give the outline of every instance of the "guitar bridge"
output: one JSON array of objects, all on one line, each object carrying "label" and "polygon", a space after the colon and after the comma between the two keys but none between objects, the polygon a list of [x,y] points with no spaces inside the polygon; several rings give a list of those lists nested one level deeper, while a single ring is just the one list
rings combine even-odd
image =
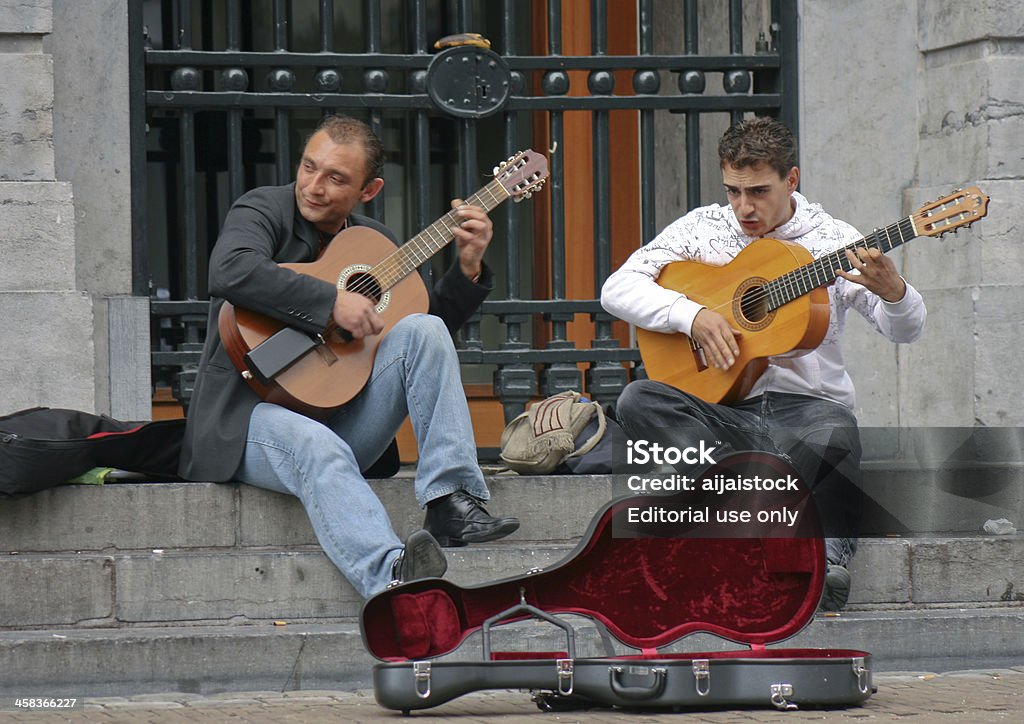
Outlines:
[{"label": "guitar bridge", "polygon": [[327,366],[331,366],[339,359],[332,349],[327,344],[322,335],[318,335],[319,345],[315,348],[322,360]]},{"label": "guitar bridge", "polygon": [[698,372],[704,371],[709,367],[704,349],[701,345],[691,338],[688,338],[691,349],[694,359],[695,366]]}]

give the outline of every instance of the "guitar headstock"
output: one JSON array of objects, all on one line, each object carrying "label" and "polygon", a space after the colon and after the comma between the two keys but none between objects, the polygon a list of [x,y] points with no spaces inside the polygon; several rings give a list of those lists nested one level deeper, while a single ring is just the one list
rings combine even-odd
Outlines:
[{"label": "guitar headstock", "polygon": [[916,232],[921,236],[940,236],[949,231],[954,231],[963,226],[969,226],[987,214],[989,197],[976,187],[972,186],[965,189],[959,189],[949,195],[924,205],[911,217]]},{"label": "guitar headstock", "polygon": [[498,182],[516,203],[530,197],[533,193],[541,188],[548,176],[548,166],[546,157],[530,149],[517,153],[494,168],[493,172]]}]

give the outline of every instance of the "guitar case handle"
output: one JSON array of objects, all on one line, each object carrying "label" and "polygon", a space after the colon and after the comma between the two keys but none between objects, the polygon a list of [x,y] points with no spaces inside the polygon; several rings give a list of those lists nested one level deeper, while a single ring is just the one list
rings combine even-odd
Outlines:
[{"label": "guitar case handle", "polygon": [[621,698],[633,701],[652,699],[661,695],[665,689],[667,677],[667,669],[663,667],[654,667],[648,670],[654,676],[654,680],[650,686],[623,686],[618,678],[624,673],[625,668],[621,666],[609,666],[609,681],[612,692]]},{"label": "guitar case handle", "polygon": [[560,628],[567,634],[567,656],[571,660],[575,659],[575,633],[571,625],[538,608],[526,603],[525,598],[525,589],[520,586],[520,603],[513,606],[485,620],[482,625],[482,635],[483,657],[485,661],[491,661],[492,655],[490,629],[493,625],[507,619],[525,614],[552,624]]}]

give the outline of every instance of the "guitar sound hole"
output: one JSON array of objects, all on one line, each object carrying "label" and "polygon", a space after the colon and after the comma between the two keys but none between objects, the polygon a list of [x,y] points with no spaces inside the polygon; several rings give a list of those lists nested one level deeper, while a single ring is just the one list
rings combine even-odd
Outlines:
[{"label": "guitar sound hole", "polygon": [[740,310],[745,320],[755,324],[765,319],[769,312],[768,307],[768,296],[763,287],[751,287],[743,292],[740,303]]},{"label": "guitar sound hole", "polygon": [[349,276],[345,284],[345,290],[363,295],[371,300],[375,306],[380,302],[383,293],[379,283],[373,276],[367,273],[357,272]]}]

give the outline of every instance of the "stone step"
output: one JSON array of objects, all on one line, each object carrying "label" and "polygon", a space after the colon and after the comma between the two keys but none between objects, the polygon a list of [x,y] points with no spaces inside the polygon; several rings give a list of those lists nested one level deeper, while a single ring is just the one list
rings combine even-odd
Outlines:
[{"label": "stone step", "polygon": [[[368,686],[373,660],[363,648],[356,623],[361,601],[319,550],[301,506],[294,499],[245,486],[175,483],[63,487],[0,503],[0,672],[0,693],[16,695],[115,696],[164,691],[211,693],[228,690],[354,688]],[[863,649],[874,653],[878,670],[949,670],[1022,661],[1024,540],[1021,536],[933,535],[864,539],[853,565],[854,585],[850,609],[838,617],[819,617],[787,645]],[[495,511],[521,516],[523,528],[504,542],[449,550],[451,581],[468,586],[549,566],[569,554],[595,512],[612,494],[611,477],[490,477]],[[423,515],[412,499],[408,478],[374,482],[400,534],[419,527]],[[545,625],[524,623],[496,629],[495,648],[520,649],[525,638],[536,651],[558,647],[557,637]],[[598,632],[584,624],[580,636],[582,655],[602,655]],[[715,649],[734,645],[698,635],[675,647]],[[480,645],[475,636],[454,656],[475,657]],[[908,486],[924,485],[907,473]]]},{"label": "stone step", "polygon": [[[47,551],[166,548],[198,548],[230,545],[273,546],[316,544],[304,512],[296,500],[247,485],[185,482],[177,483],[123,483],[103,485],[64,485],[30,496],[0,500],[0,550]],[[866,462],[863,486],[869,520],[889,524],[884,533],[977,533],[987,519],[1006,517],[1024,528],[1024,466],[1012,462],[923,468],[902,463]],[[549,476],[504,475],[488,475],[495,512],[519,516],[524,523],[513,540],[556,541],[579,537],[596,510],[615,493],[626,491],[621,477],[615,486],[611,475]],[[411,475],[372,481],[400,534],[420,526],[424,515],[413,500]]]},{"label": "stone step", "polygon": [[[293,498],[241,485],[173,483],[68,486],[2,502],[0,515],[0,629],[85,628],[284,620],[314,624],[356,619],[362,601],[318,549],[302,507]],[[1020,536],[925,536],[864,539],[852,569],[854,581],[851,606],[902,606],[1018,602],[1024,597],[1024,543]],[[495,509],[522,517],[523,527],[506,541],[491,545],[449,550],[451,580],[466,585],[496,580],[553,564],[569,553],[595,512],[612,493],[609,476],[525,477],[499,475],[490,477]],[[410,494],[409,478],[373,481],[400,532],[415,529],[423,519]]]},{"label": "stone step", "polygon": [[[357,618],[362,599],[315,545],[286,547],[237,547],[65,553],[21,553],[0,556],[0,629],[47,627],[92,627],[281,620],[315,622]],[[989,537],[970,536],[863,539],[852,565],[853,585],[850,605],[906,606],[1024,602],[1024,535]],[[450,567],[447,578],[460,585],[475,585],[522,574],[531,569],[548,567],[571,554],[574,544],[568,543],[499,543],[447,549]]]},{"label": "stone step", "polygon": [[[351,622],[278,626],[268,622],[256,625],[137,627],[114,629],[58,629],[0,632],[0,696],[123,696],[172,691],[208,695],[228,691],[344,690],[369,687],[374,659],[365,652],[357,625]],[[949,609],[860,611],[827,617],[820,614],[800,633],[779,647],[855,648],[872,653],[874,671],[943,671],[1019,665],[1024,659],[1024,607],[1006,606]],[[550,651],[564,647],[565,635],[540,622],[522,622],[492,629],[492,649]],[[584,618],[569,617],[577,631],[577,656],[605,656],[597,630]],[[699,633],[667,648],[666,652],[717,651],[744,647]],[[481,647],[479,631],[471,636],[448,660],[479,660]],[[615,644],[613,653],[625,653],[627,649]]]},{"label": "stone step", "polygon": [[[93,551],[315,545],[317,541],[301,504],[293,497],[238,484],[186,483],[120,483],[101,486],[79,485],[55,487],[29,496],[0,500],[0,552]],[[595,512],[611,497],[611,479],[607,476],[570,476],[548,477],[492,476],[490,480],[493,512],[521,517],[522,526],[509,541],[566,541],[581,535]],[[423,516],[414,499],[410,477],[371,481],[389,513],[394,529],[402,536],[422,526]]]},{"label": "stone step", "polygon": [[[95,627],[177,623],[285,620],[356,620],[363,600],[321,551],[310,546],[297,549],[195,550],[137,553],[22,554],[0,558],[0,579],[6,583],[0,593],[0,629],[56,626]],[[560,559],[572,548],[568,545],[539,544],[528,547],[510,545],[449,549],[450,572],[447,578],[461,584],[483,582],[522,573]]]},{"label": "stone step", "polygon": [[979,532],[987,520],[1005,518],[1014,523],[1019,530],[1024,530],[1024,464],[1017,462],[984,462],[929,464],[913,464],[905,462],[876,461],[864,463],[862,488],[865,494],[864,518],[871,532],[910,533],[949,532]]},{"label": "stone step", "polygon": [[[125,483],[100,486],[62,486],[24,497],[0,500],[0,551],[41,552],[315,545],[316,541],[302,506],[293,498],[244,485],[200,483]],[[918,469],[896,464],[871,463],[865,466],[866,517],[881,525],[873,533],[978,533],[988,519],[1006,518],[1024,530],[1024,469],[1018,464],[977,465],[967,468]],[[521,518],[522,526],[508,541],[571,541],[581,535],[595,512],[623,485],[613,485],[613,476],[536,476],[492,475],[487,478],[493,494],[492,511]],[[422,525],[423,514],[414,501],[408,475],[372,482],[401,536]]]}]

